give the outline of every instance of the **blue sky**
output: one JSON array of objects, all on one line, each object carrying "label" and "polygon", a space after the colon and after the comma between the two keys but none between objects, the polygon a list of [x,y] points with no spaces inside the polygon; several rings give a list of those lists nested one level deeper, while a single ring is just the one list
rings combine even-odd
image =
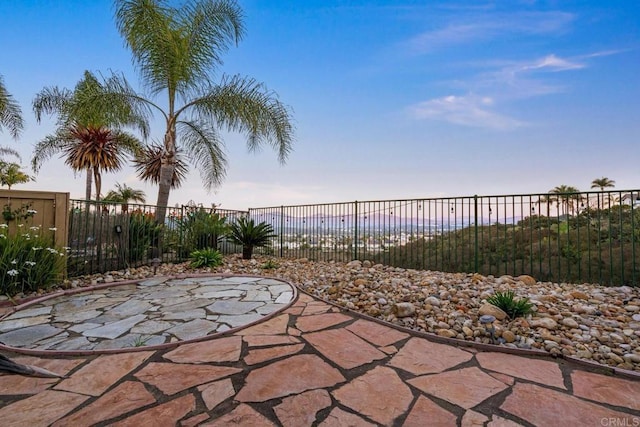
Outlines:
[{"label": "blue sky", "polygon": [[[224,184],[213,192],[206,193],[195,170],[181,189],[171,193],[170,203],[217,203],[226,209],[340,201],[545,192],[562,183],[588,191],[592,179],[605,176],[615,180],[617,189],[639,188],[640,168],[637,161],[640,127],[640,2],[629,0],[593,1],[334,1],[330,0],[278,1],[241,0],[247,32],[243,41],[226,55],[222,72],[254,77],[279,94],[281,100],[292,108],[297,130],[294,150],[285,166],[278,165],[276,154],[269,147],[256,154],[248,153],[242,135],[225,137],[230,166]],[[0,133],[0,144],[19,150],[28,166],[34,143],[54,129],[51,120],[37,125],[30,108],[33,96],[45,86],[73,87],[85,69],[106,73],[110,70],[124,73],[135,87],[141,88],[129,55],[115,29],[111,1],[52,0],[0,1],[0,40],[3,47],[0,74],[22,107],[28,126],[19,141],[12,141],[6,132]],[[36,182],[15,188],[71,192],[71,197],[83,197],[84,179],[68,170],[61,159],[53,158],[41,169]],[[155,202],[158,188],[138,182],[131,167],[103,177],[103,194],[118,182],[145,190],[148,202]],[[160,139],[164,129],[159,121],[153,125],[153,137]]]}]

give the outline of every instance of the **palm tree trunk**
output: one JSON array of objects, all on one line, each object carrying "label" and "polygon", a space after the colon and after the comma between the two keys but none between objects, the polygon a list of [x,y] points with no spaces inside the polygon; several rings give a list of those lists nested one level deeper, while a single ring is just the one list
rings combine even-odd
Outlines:
[{"label": "palm tree trunk", "polygon": [[165,149],[162,155],[160,171],[158,194],[156,212],[156,222],[160,224],[164,224],[172,180],[175,169],[176,156],[175,143],[176,139],[175,126],[166,131],[164,145]]},{"label": "palm tree trunk", "polygon": [[92,185],[92,174],[91,167],[87,169],[86,179],[85,196],[85,200],[89,200],[91,199]]},{"label": "palm tree trunk", "polygon": [[94,176],[96,191],[96,201],[100,201],[101,185],[101,176],[99,171],[97,167],[94,167]]}]

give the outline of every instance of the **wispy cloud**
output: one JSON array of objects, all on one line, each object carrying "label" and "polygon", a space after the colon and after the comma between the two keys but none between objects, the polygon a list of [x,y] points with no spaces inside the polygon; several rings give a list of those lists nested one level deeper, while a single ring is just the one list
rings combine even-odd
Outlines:
[{"label": "wispy cloud", "polygon": [[428,53],[443,48],[465,43],[489,41],[504,35],[540,35],[559,34],[567,30],[574,19],[574,14],[558,11],[549,12],[522,12],[481,14],[473,16],[465,16],[464,21],[452,20],[443,27],[423,32],[409,40],[407,44],[411,52],[418,54]]},{"label": "wispy cloud", "polygon": [[433,99],[419,103],[409,107],[409,112],[411,116],[417,119],[422,119],[442,121],[458,125],[477,127],[499,130],[511,130],[525,125],[525,123],[497,112],[493,110],[494,104],[494,100],[489,97],[482,97],[473,95],[459,96],[449,96]]}]

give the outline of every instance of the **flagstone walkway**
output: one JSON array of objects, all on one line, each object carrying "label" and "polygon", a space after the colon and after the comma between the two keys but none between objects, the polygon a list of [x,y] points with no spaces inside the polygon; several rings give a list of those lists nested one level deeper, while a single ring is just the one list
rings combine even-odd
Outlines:
[{"label": "flagstone walkway", "polygon": [[0,424],[8,426],[89,426],[93,425],[140,426],[336,426],[532,426],[570,425],[591,426],[640,426],[640,379],[601,373],[569,361],[480,350],[435,342],[426,335],[385,325],[333,306],[301,293],[294,304],[272,317],[245,328],[233,329],[206,341],[186,343],[168,349],[130,348],[115,354],[73,355],[50,352],[36,357],[6,353],[17,362],[38,366],[67,376],[63,378],[35,378],[12,375],[0,376]]}]

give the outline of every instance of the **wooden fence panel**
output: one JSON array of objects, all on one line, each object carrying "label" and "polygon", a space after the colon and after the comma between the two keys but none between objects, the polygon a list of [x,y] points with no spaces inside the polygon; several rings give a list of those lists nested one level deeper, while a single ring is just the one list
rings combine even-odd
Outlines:
[{"label": "wooden fence panel", "polygon": [[[8,231],[10,235],[17,232],[21,223],[23,227],[40,226],[43,233],[53,232],[55,245],[59,247],[64,247],[68,245],[69,193],[62,193],[38,191],[4,190],[0,190],[0,211],[2,215],[0,222],[8,225]],[[48,231],[54,227],[56,231]],[[31,215],[27,212],[36,211]]]}]

